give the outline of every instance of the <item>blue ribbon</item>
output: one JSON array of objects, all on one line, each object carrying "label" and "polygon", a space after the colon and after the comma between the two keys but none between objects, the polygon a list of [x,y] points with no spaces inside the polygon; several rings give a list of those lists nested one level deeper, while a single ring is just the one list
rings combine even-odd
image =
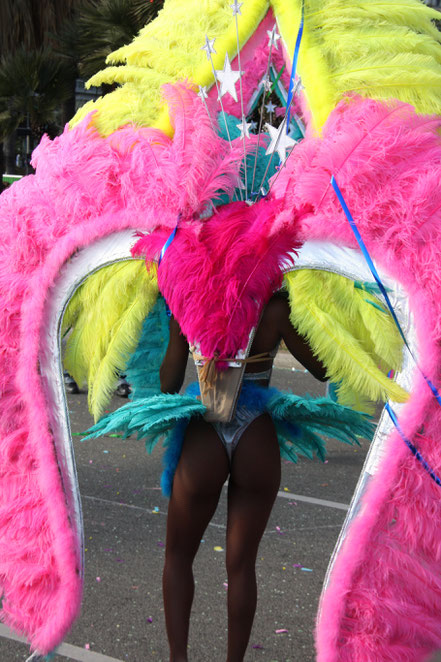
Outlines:
[{"label": "blue ribbon", "polygon": [[410,348],[402,330],[393,308],[386,290],[379,276],[374,264],[364,243],[358,229],[335,179],[333,174],[331,178],[331,183],[348,221],[371,272],[385,300],[391,314],[403,340],[410,352]]},{"label": "blue ribbon", "polygon": [[161,250],[161,251],[158,262],[158,268],[161,263],[161,262],[164,257],[166,251],[172,242],[175,237],[177,231],[180,218],[180,214],[179,213],[175,227],[169,236]]},{"label": "blue ribbon", "polygon": [[387,293],[386,289],[382,283],[367,249],[364,243],[353,218],[348,208],[333,174],[331,178],[331,183],[342,207],[359,246],[374,277],[378,285],[400,334],[409,352],[417,365],[420,372],[440,405],[441,405],[441,396],[435,386],[427,376],[422,371],[417,363],[414,355],[405,337]]},{"label": "blue ribbon", "polygon": [[289,132],[290,114],[290,107],[292,100],[294,86],[299,52],[300,47],[303,34],[304,24],[304,0],[302,0],[301,13],[301,20],[297,36],[293,58],[293,62],[292,67],[288,92],[287,103],[287,109],[286,130],[287,134]]},{"label": "blue ribbon", "polygon": [[[158,262],[158,269],[160,265],[168,248],[174,239],[176,234],[181,216],[179,213],[178,215],[175,227],[169,236],[161,250]],[[164,299],[165,303],[166,313],[168,318],[171,318],[172,313],[166,301]]]},{"label": "blue ribbon", "polygon": [[[331,178],[331,183],[361,250],[384,298],[391,314],[403,340],[417,367],[423,377],[441,406],[441,397],[438,391],[430,379],[426,376],[418,365],[400,325],[387,293],[386,289],[381,281],[377,271],[348,207],[333,175]],[[407,438],[402,431],[398,423],[398,419],[388,403],[386,403],[385,407],[401,437],[414,455],[435,482],[441,487],[441,481],[414,445]]]},{"label": "blue ribbon", "polygon": [[348,208],[333,174],[331,178],[331,183],[348,221],[360,248],[386,302],[388,308],[391,314],[401,336],[408,350],[415,362],[418,369],[440,405],[441,405],[441,396],[436,387],[420,368],[403,332],[391,303],[385,287],[381,281],[377,271],[353,218]]},{"label": "blue ribbon", "polygon": [[387,402],[385,407],[393,423],[402,439],[408,447],[417,460],[421,463],[423,467],[430,476],[435,482],[439,486],[441,486],[441,479],[436,475],[434,471],[421,454],[412,442],[406,437],[401,428],[398,422],[397,416],[393,410]]}]

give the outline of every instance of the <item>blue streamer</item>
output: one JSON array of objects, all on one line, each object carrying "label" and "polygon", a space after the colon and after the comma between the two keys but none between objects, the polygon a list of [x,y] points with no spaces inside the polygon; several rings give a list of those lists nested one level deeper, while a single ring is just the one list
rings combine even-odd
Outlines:
[{"label": "blue streamer", "polygon": [[161,250],[161,251],[158,262],[158,268],[164,256],[166,251],[172,242],[175,237],[177,231],[180,218],[180,214],[179,213],[175,227],[169,236]]},{"label": "blue streamer", "polygon": [[287,103],[287,109],[286,130],[287,134],[289,132],[290,114],[290,108],[292,100],[295,79],[298,59],[301,42],[303,34],[304,24],[304,0],[302,0],[301,15],[301,20],[297,36],[293,58],[293,62],[292,67],[288,92]]},{"label": "blue streamer", "polygon": [[403,332],[391,303],[385,287],[382,282],[362,238],[353,218],[348,208],[333,174],[331,178],[331,183],[348,221],[372,274],[378,285],[399,332],[408,350],[415,362],[418,369],[440,405],[441,405],[441,396],[434,384],[431,381],[423,372],[419,366]]},{"label": "blue streamer", "polygon": [[421,463],[423,467],[430,476],[435,482],[439,486],[441,486],[441,480],[427,462],[412,442],[406,437],[401,428],[398,422],[397,416],[393,410],[387,402],[385,407],[393,423],[402,439],[408,447],[417,460]]},{"label": "blue streamer", "polygon": [[358,229],[335,179],[333,174],[331,178],[331,183],[345,214],[361,250],[379,288],[384,298],[402,338],[409,350],[410,350],[409,346],[400,325],[393,308],[386,290],[379,276],[374,264],[362,239]]},{"label": "blue streamer", "polygon": [[[174,239],[178,228],[179,222],[181,216],[179,213],[178,216],[175,227],[169,236],[161,250],[158,262],[158,269],[160,265],[168,248]],[[171,311],[166,301],[165,300],[165,304],[167,316],[170,319],[172,315]]]},{"label": "blue streamer", "polygon": [[[361,250],[385,300],[406,347],[414,360],[420,372],[441,406],[441,397],[436,388],[419,367],[402,330],[385,288],[380,278],[348,207],[340,190],[334,176],[331,176],[331,183]],[[415,446],[404,434],[400,427],[395,413],[387,402],[385,407],[392,421],[401,437],[417,460],[421,463],[423,467],[437,485],[441,486],[441,480],[436,474]]]}]

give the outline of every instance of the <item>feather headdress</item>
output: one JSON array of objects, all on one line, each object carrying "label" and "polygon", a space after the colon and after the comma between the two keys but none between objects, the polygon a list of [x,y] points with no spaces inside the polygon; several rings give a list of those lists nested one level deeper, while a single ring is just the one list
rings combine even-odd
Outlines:
[{"label": "feather headdress", "polygon": [[[262,308],[282,282],[281,265],[283,261],[292,261],[293,251],[300,246],[298,239],[300,214],[292,218],[287,214],[275,222],[277,205],[264,202],[259,206],[250,207],[245,203],[237,202],[224,207],[207,221],[179,228],[158,270],[158,286],[190,343],[199,343],[202,354],[209,359],[217,355],[221,358],[234,357],[238,350],[246,348],[251,328],[257,324]],[[133,256],[144,255],[149,263],[156,259],[167,238],[165,232],[155,232],[140,239],[133,249]]]}]

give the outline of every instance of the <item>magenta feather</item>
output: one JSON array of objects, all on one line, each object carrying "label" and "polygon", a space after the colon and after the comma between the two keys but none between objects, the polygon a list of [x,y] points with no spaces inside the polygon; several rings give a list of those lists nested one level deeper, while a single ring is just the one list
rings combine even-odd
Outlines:
[{"label": "magenta feather", "polygon": [[[439,133],[441,118],[417,115],[412,107],[396,102],[385,104],[355,97],[343,100],[330,116],[321,139],[311,137],[299,144],[271,190],[284,210],[310,207],[302,220],[301,238],[324,239],[343,245],[356,246],[356,242],[339,202],[329,184],[331,175],[335,173],[348,206],[370,253],[382,270],[399,283],[408,296],[418,339],[418,360],[423,371],[440,389],[441,301],[439,294],[441,285],[441,141]],[[364,495],[360,516],[355,518],[334,565],[330,583],[322,599],[321,618],[317,634],[318,661],[348,662],[373,660],[420,662],[441,645],[441,604],[439,523],[441,519],[440,489],[411,454],[397,433],[391,433],[381,466]],[[441,409],[422,377],[416,376],[412,389],[412,399],[400,414],[400,427],[438,474],[441,470],[440,439]]]},{"label": "magenta feather", "polygon": [[[220,358],[232,357],[241,349],[246,347],[250,330],[257,324],[261,310],[272,294],[281,285],[282,273],[280,266],[284,259],[292,259],[290,253],[299,247],[297,217],[289,216],[276,227],[274,223],[277,204],[263,201],[258,205],[250,207],[245,203],[233,203],[223,208],[206,221],[180,227],[158,270],[158,283],[162,293],[190,343],[200,343],[201,353],[210,359],[217,353]],[[133,255],[144,255],[148,261],[156,260],[167,238],[167,232],[161,231],[142,237],[133,249]]]}]

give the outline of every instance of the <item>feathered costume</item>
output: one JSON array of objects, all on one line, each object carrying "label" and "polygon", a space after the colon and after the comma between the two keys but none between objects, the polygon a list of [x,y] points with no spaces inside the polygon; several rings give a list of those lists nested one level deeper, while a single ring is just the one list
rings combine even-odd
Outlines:
[{"label": "feathered costume", "polygon": [[[167,341],[167,326],[157,297],[158,286],[191,343],[197,340],[205,358],[233,356],[242,347],[263,306],[276,288],[286,287],[292,302],[292,321],[324,363],[342,406],[366,408],[369,400],[386,399],[406,403],[396,406],[398,429],[382,418],[325,584],[316,635],[319,662],[420,662],[441,645],[441,603],[439,525],[441,514],[440,487],[431,477],[441,470],[439,385],[441,325],[440,293],[441,231],[441,37],[432,21],[439,15],[416,0],[270,0],[244,0],[235,24],[228,1],[167,0],[158,17],[131,43],[110,56],[109,67],[92,78],[91,84],[120,83],[113,92],[82,108],[60,138],[43,139],[32,158],[37,172],[15,184],[0,197],[1,396],[0,405],[0,573],[3,621],[28,637],[33,648],[45,654],[59,644],[79,613],[83,573],[81,508],[62,384],[59,340],[61,324],[72,329],[65,363],[78,382],[88,381],[90,409],[100,419],[119,370],[133,370],[134,401],[119,413],[121,427],[137,431],[131,416],[147,397],[148,422],[142,413],[139,423],[152,441],[164,424],[163,403],[159,428],[154,428],[154,398],[169,398],[169,419],[180,419],[179,407],[203,409],[191,396],[154,396],[144,392],[145,376],[140,360],[153,354],[155,372]],[[270,55],[269,77],[284,99],[303,8],[305,17],[297,67],[304,87],[290,108],[299,132],[305,123],[307,133],[275,175],[265,138],[247,137],[245,162],[242,140],[232,128],[243,120],[240,102],[225,98],[225,113],[217,118],[215,70],[221,70],[228,52],[234,70],[243,70],[244,114],[258,105]],[[377,290],[331,182],[334,175],[358,229],[388,291],[409,347],[408,351]],[[308,415],[306,403],[267,391],[263,405],[278,418]],[[313,428],[301,425],[285,437],[287,453],[321,447]],[[270,193],[250,207],[240,200],[253,195],[253,152],[258,152],[258,184]],[[149,260],[149,272],[141,260],[129,260],[134,231],[142,234],[135,251]],[[317,403],[331,429],[338,405]],[[178,229],[157,271],[154,263],[179,219]],[[282,38],[277,47],[269,35],[275,20]],[[399,372],[395,382],[387,378],[390,368]],[[419,461],[403,440],[421,454]],[[147,343],[139,344],[147,324]],[[249,185],[245,196],[239,178]],[[183,423],[174,429],[182,438]]]}]

